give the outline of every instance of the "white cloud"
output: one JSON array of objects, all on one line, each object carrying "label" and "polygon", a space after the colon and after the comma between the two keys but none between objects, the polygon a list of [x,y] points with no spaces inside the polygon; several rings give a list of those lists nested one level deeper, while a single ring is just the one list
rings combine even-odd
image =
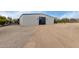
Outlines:
[{"label": "white cloud", "polygon": [[79,11],[72,11],[74,12],[70,12],[66,13],[59,18],[79,18]]},{"label": "white cloud", "polygon": [[15,13],[13,17],[14,18],[20,17],[21,14],[28,13],[32,13],[32,11],[19,11]]},{"label": "white cloud", "polygon": [[[0,11],[0,15],[8,17],[17,18],[19,18],[21,14],[26,13],[43,13],[43,11]],[[60,18],[79,18],[79,11],[73,11],[71,12],[67,12],[63,14]]]},{"label": "white cloud", "polygon": [[41,13],[41,11],[0,11],[0,15],[8,17],[17,18],[19,18],[21,14],[26,13]]},{"label": "white cloud", "polygon": [[33,13],[30,11],[0,11],[0,15],[3,16],[9,17],[16,18],[20,17],[21,14],[26,13]]},{"label": "white cloud", "polygon": [[26,13],[24,14],[29,13],[42,13],[42,11],[18,11],[15,16],[16,17],[20,17],[20,15]]}]

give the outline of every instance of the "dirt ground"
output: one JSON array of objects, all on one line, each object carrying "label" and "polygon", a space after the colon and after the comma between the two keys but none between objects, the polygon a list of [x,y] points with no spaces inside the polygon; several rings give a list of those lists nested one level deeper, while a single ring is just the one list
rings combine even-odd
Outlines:
[{"label": "dirt ground", "polygon": [[26,43],[27,43],[29,39],[29,38],[34,34],[32,33],[36,31],[32,29],[34,29],[34,27],[25,27],[17,25],[13,25],[11,26],[1,27],[0,30],[0,47],[3,48],[20,48],[24,46],[25,44]]},{"label": "dirt ground", "polygon": [[68,23],[66,24],[58,24],[46,25],[42,25],[38,26],[28,27],[16,25],[3,27],[0,28],[0,47],[5,48],[28,48],[26,47],[31,48],[79,48],[79,23],[69,23],[71,24]]}]

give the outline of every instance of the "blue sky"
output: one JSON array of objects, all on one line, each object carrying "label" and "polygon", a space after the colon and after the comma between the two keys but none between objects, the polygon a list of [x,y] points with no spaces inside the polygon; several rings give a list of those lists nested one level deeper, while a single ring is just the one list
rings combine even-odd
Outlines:
[{"label": "blue sky", "polygon": [[42,13],[52,16],[60,18],[66,18],[64,17],[71,18],[79,18],[79,11],[0,11],[0,15],[8,17],[17,18],[19,18],[21,14],[26,13]]}]

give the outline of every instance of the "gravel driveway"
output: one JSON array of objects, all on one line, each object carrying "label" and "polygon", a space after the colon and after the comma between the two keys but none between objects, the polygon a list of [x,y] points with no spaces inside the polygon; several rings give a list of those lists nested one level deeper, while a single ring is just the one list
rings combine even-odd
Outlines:
[{"label": "gravel driveway", "polygon": [[29,38],[32,36],[35,31],[34,28],[36,27],[24,27],[17,25],[13,25],[11,26],[1,27],[0,30],[0,47],[5,48],[19,48],[23,47],[26,42],[28,42]]},{"label": "gravel driveway", "polygon": [[29,48],[27,47],[32,48],[32,47],[35,48],[79,48],[79,23],[72,23],[68,24],[69,23],[65,24],[59,24],[47,25],[43,25],[32,27],[25,27],[17,25],[8,26],[4,27],[0,27],[0,47],[5,48],[23,48],[21,47],[25,48]]},{"label": "gravel driveway", "polygon": [[79,23],[68,23],[66,24],[55,24],[51,25],[39,26],[38,25],[37,30],[33,36],[31,37],[29,43],[28,41],[24,47],[29,47],[42,48],[79,48]]}]

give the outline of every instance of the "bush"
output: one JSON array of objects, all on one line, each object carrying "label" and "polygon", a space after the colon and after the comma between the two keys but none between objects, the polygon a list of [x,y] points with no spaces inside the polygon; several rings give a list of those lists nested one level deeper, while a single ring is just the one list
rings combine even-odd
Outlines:
[{"label": "bush", "polygon": [[4,19],[0,19],[0,25],[3,25],[1,26],[6,25],[4,24],[8,21]]},{"label": "bush", "polygon": [[54,23],[69,23],[69,19],[67,18],[64,18],[60,19],[54,19]]},{"label": "bush", "polygon": [[15,24],[19,24],[19,19],[12,19],[11,17],[7,17],[7,18],[4,16],[0,16],[0,26],[10,25]]},{"label": "bush", "polygon": [[13,19],[13,21],[12,22],[16,24],[19,24],[19,19]]}]

